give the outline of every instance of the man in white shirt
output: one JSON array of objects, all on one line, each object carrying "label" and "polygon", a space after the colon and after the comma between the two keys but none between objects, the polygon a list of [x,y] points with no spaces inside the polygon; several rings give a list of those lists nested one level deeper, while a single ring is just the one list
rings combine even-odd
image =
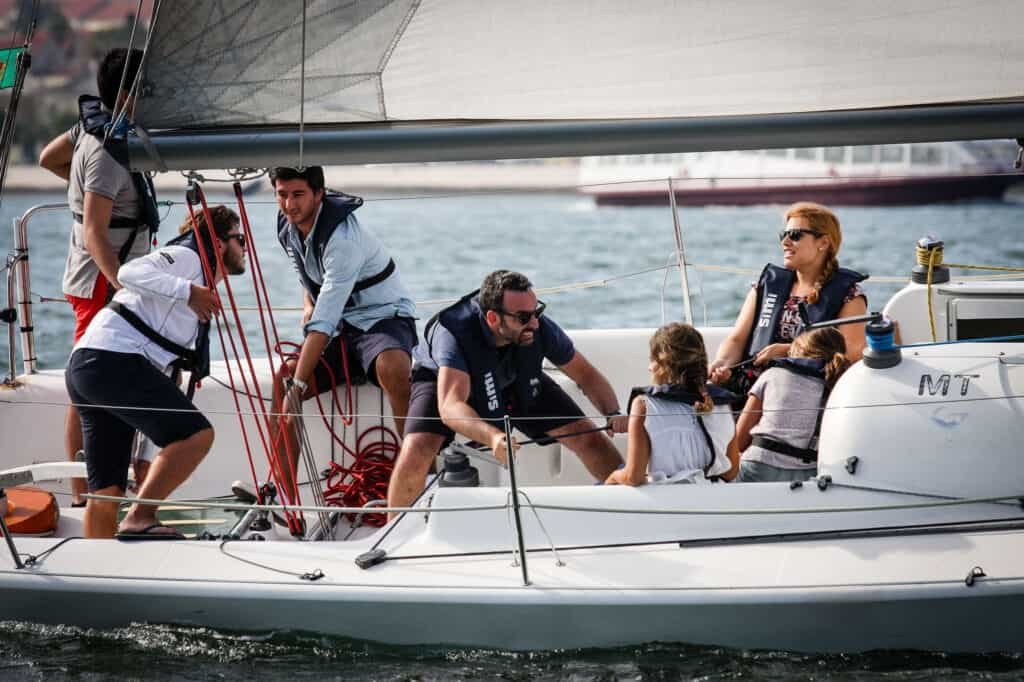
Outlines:
[{"label": "man in white shirt", "polygon": [[[188,478],[207,453],[213,442],[213,427],[182,392],[170,375],[182,359],[199,366],[197,343],[203,339],[203,327],[221,308],[214,286],[225,274],[217,270],[216,250],[221,253],[226,274],[241,274],[245,268],[244,236],[238,231],[238,215],[221,205],[210,210],[216,239],[211,241],[204,216],[199,215],[198,228],[209,264],[215,269],[213,286],[207,286],[197,241],[187,218],[181,229],[183,235],[157,251],[122,265],[116,274],[121,287],[110,305],[98,312],[73,351],[66,374],[68,393],[81,414],[89,492],[102,495],[123,496],[127,486],[127,475],[135,430],[145,435],[160,449],[138,494],[141,499],[164,499]],[[91,538],[147,539],[182,539],[179,533],[158,523],[155,506],[134,504],[118,526],[118,503],[89,499],[84,518],[84,534]]]}]

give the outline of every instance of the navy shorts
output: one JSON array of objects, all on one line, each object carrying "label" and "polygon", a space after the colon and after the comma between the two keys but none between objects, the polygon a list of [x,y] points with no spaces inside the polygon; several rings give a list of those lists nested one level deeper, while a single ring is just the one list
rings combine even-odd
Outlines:
[{"label": "navy shorts", "polygon": [[383,320],[373,325],[369,330],[363,331],[345,323],[341,334],[333,338],[322,353],[323,362],[318,362],[310,385],[320,394],[331,389],[333,377],[335,386],[344,384],[345,375],[341,349],[343,342],[348,361],[349,375],[354,384],[363,383],[368,378],[374,385],[379,386],[375,372],[374,364],[378,355],[386,350],[399,349],[410,355],[417,342],[417,335],[414,319],[406,317],[396,317]]},{"label": "navy shorts", "polygon": [[160,372],[148,359],[141,355],[86,348],[73,351],[65,376],[67,389],[81,416],[89,491],[116,486],[125,490],[135,431],[141,432],[159,447],[183,440],[211,426],[210,422],[197,410],[171,378]]},{"label": "navy shorts", "polygon": [[[539,392],[530,400],[524,419],[524,411],[513,404],[510,410],[513,426],[532,439],[544,439],[550,431],[585,418],[584,414],[577,404],[556,382],[542,373]],[[445,436],[445,446],[454,438],[454,432],[440,420],[436,374],[418,369],[418,376],[414,372],[408,415],[405,424],[405,433],[430,433]]]}]

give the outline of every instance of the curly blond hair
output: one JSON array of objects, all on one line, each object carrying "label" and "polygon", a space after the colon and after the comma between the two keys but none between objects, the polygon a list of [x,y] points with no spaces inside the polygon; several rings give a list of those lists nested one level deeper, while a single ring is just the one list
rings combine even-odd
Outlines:
[{"label": "curly blond hair", "polygon": [[659,328],[650,339],[650,357],[663,371],[670,383],[684,385],[689,391],[703,395],[704,401],[695,406],[699,413],[706,413],[711,411],[713,404],[706,391],[706,385],[708,378],[708,359],[702,335],[692,325],[676,322],[667,324]]}]

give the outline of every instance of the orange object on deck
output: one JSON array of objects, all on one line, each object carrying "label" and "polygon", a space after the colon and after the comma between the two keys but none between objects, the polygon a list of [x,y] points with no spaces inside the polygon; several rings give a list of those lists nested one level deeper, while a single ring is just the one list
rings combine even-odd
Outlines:
[{"label": "orange object on deck", "polygon": [[12,534],[28,534],[35,535],[51,533],[56,530],[59,517],[59,508],[52,493],[38,488],[26,487],[17,487],[5,489],[6,498],[5,521]]}]

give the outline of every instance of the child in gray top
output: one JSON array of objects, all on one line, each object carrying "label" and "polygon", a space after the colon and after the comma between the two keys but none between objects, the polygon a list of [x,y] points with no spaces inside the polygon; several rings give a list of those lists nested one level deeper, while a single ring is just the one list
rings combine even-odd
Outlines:
[{"label": "child in gray top", "polygon": [[849,364],[845,354],[845,344],[841,333],[832,326],[801,334],[792,342],[788,358],[777,363],[761,375],[750,390],[747,402],[737,424],[736,441],[741,452],[740,481],[757,482],[806,480],[814,476],[817,468],[817,439],[821,410],[829,392]]}]

